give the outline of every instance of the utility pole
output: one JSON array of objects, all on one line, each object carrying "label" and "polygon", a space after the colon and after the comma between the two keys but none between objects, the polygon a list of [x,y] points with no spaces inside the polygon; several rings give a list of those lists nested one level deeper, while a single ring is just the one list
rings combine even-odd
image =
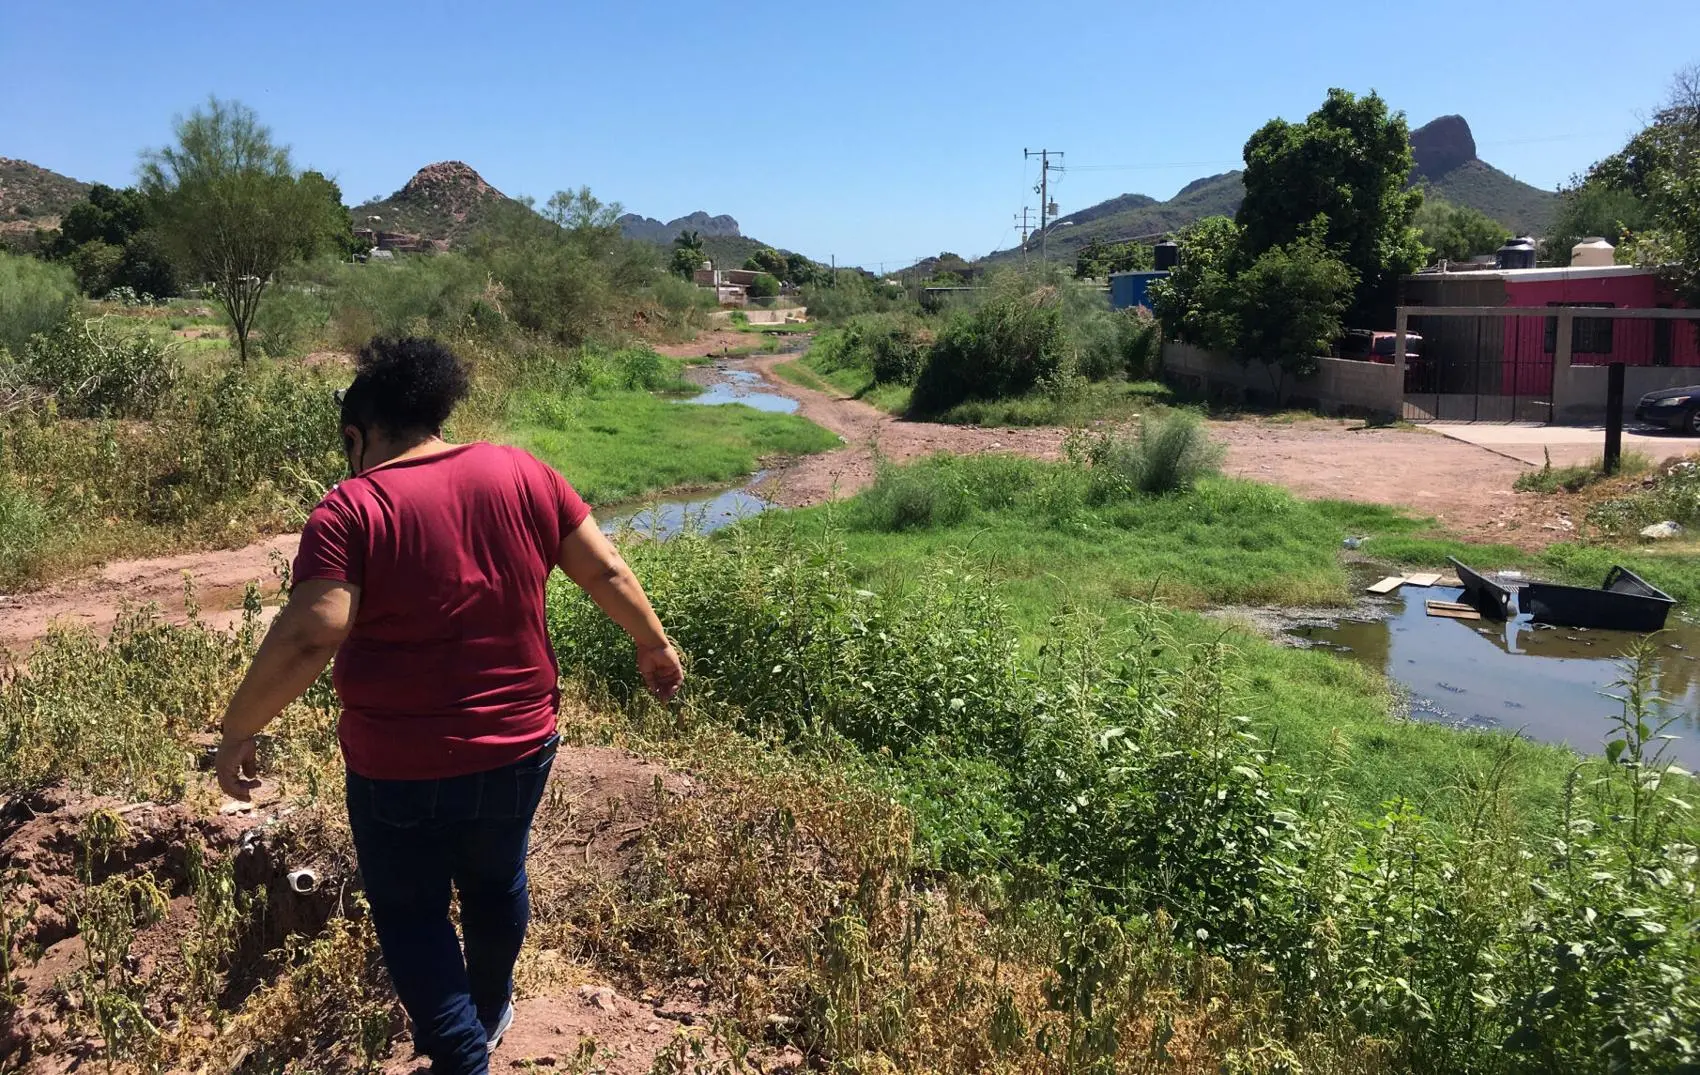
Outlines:
[{"label": "utility pole", "polygon": [[1028,217],[1031,207],[1023,206],[1017,225],[1020,229],[1023,258],[1025,263],[1027,253],[1027,246],[1030,230]]},{"label": "utility pole", "polygon": [[1040,194],[1041,204],[1039,208],[1040,218],[1038,226],[1041,249],[1041,266],[1046,265],[1047,259],[1048,219],[1054,215],[1048,193],[1048,174],[1051,167],[1050,156],[1062,157],[1066,155],[1061,151],[1052,151],[1045,149],[1034,151],[1024,148],[1024,159],[1029,159],[1037,154],[1041,159],[1041,179],[1035,190]]}]

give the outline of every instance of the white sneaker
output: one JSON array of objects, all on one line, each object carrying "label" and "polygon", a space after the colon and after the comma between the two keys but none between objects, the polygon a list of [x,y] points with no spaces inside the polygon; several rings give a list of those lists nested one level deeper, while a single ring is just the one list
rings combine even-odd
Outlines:
[{"label": "white sneaker", "polygon": [[487,1031],[487,1049],[492,1052],[498,1047],[505,1033],[512,1025],[515,1015],[515,1010],[510,1000],[505,1006],[495,1026]]}]

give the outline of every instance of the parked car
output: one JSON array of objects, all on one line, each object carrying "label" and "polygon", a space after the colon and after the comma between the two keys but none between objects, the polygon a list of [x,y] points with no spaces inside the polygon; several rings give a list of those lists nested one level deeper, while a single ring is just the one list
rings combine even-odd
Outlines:
[{"label": "parked car", "polygon": [[1648,393],[1641,398],[1635,412],[1635,418],[1646,423],[1690,434],[1700,434],[1700,385],[1693,385]]},{"label": "parked car", "polygon": [[[1355,329],[1347,329],[1336,343],[1335,349],[1338,357],[1384,364],[1393,364],[1396,358],[1397,336],[1396,332]],[[1407,362],[1420,356],[1422,338],[1418,333],[1407,332],[1406,337]]]}]

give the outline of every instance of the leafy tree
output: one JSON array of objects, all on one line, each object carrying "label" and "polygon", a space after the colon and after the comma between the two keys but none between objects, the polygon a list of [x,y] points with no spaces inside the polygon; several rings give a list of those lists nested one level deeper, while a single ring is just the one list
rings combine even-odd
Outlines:
[{"label": "leafy tree", "polygon": [[1275,118],[1254,134],[1245,146],[1244,199],[1236,217],[1242,233],[1241,265],[1249,265],[1266,251],[1298,240],[1319,215],[1327,220],[1323,240],[1357,276],[1358,286],[1351,309],[1354,318],[1372,322],[1389,320],[1399,275],[1419,268],[1424,249],[1412,221],[1423,194],[1405,188],[1413,162],[1407,125],[1402,113],[1390,113],[1385,102],[1375,93],[1360,97],[1341,89],[1331,89],[1324,104],[1301,124]]},{"label": "leafy tree", "polygon": [[701,252],[682,247],[676,247],[672,252],[669,263],[669,270],[672,274],[687,280],[692,279],[696,271],[701,267],[703,260]]},{"label": "leafy tree", "polygon": [[242,361],[248,357],[248,337],[263,295],[279,269],[299,258],[310,236],[321,234],[324,216],[322,190],[300,182],[286,147],[278,146],[250,108],[215,98],[175,124],[176,144],[144,154],[140,184],[156,217],[164,243],[186,275],[211,283],[233,329]]},{"label": "leafy tree", "polygon": [[1465,261],[1474,256],[1493,253],[1511,237],[1509,229],[1480,211],[1451,203],[1433,192],[1425,192],[1425,199],[1415,215],[1415,224],[1424,245],[1430,249],[1433,257],[1456,261]]},{"label": "leafy tree", "polygon": [[756,276],[748,289],[750,296],[756,298],[769,298],[777,296],[781,291],[779,278],[764,271],[761,275]]},{"label": "leafy tree", "polygon": [[1653,123],[1629,142],[1623,151],[1597,164],[1590,175],[1611,189],[1630,192],[1645,206],[1644,227],[1625,236],[1628,255],[1640,263],[1662,267],[1688,302],[1700,306],[1700,64],[1678,73],[1666,103],[1655,113]]},{"label": "leafy tree", "polygon": [[695,230],[681,230],[680,234],[673,240],[675,248],[691,252],[701,259],[704,247],[702,238],[699,232]]},{"label": "leafy tree", "polygon": [[1279,400],[1288,376],[1304,377],[1316,372],[1318,359],[1341,333],[1343,319],[1358,279],[1352,269],[1330,251],[1323,239],[1329,224],[1320,215],[1299,239],[1264,251],[1234,279],[1232,303],[1238,330],[1236,351],[1242,361],[1259,361],[1265,364]]},{"label": "leafy tree", "polygon": [[315,170],[306,170],[298,178],[304,195],[314,208],[314,229],[302,237],[301,260],[309,260],[317,256],[328,255],[345,261],[370,252],[371,243],[354,237],[351,211],[344,203],[340,187],[335,181]]},{"label": "leafy tree", "polygon": [[1587,237],[1600,236],[1616,246],[1623,245],[1625,235],[1637,233],[1645,228],[1648,214],[1647,203],[1632,191],[1613,187],[1604,182],[1582,178],[1562,191],[1551,232],[1542,242],[1545,258],[1559,265],[1569,265],[1573,246]]},{"label": "leafy tree", "polygon": [[1238,329],[1231,300],[1234,263],[1239,248],[1240,232],[1234,219],[1221,215],[1203,218],[1185,227],[1176,238],[1181,250],[1180,262],[1167,278],[1155,282],[1150,289],[1153,311],[1170,337],[1208,350],[1229,351],[1237,345]]},{"label": "leafy tree", "polygon": [[167,296],[177,293],[177,281],[169,261],[160,246],[157,232],[150,225],[147,199],[136,188],[117,189],[98,184],[91,188],[87,198],[68,209],[57,234],[44,248],[44,256],[71,266],[83,291],[99,297],[118,287],[128,287],[140,294]]},{"label": "leafy tree", "polygon": [[786,255],[772,248],[762,248],[749,257],[744,264],[745,269],[769,273],[779,280],[789,279],[789,263]]}]

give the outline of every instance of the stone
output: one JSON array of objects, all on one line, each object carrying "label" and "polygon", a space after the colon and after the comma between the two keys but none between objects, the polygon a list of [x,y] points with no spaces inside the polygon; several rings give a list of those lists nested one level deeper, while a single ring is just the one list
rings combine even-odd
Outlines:
[{"label": "stone", "polygon": [[1679,537],[1685,530],[1678,522],[1667,520],[1644,528],[1639,532],[1642,537],[1654,540],[1664,540]]}]

